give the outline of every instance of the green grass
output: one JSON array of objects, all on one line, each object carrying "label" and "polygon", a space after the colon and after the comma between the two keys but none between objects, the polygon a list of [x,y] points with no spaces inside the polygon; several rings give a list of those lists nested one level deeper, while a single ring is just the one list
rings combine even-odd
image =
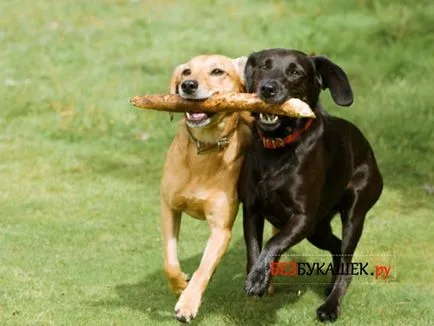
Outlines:
[{"label": "green grass", "polygon": [[[6,325],[175,325],[172,312],[176,300],[168,291],[162,271],[162,252],[159,228],[159,181],[166,151],[177,129],[177,124],[169,122],[167,114],[133,110],[127,102],[130,97],[143,93],[166,92],[173,67],[197,54],[216,52],[235,57],[269,47],[287,47],[327,55],[348,72],[356,97],[353,108],[341,109],[333,105],[328,94],[323,94],[323,102],[330,112],[355,122],[371,141],[385,179],[385,189],[381,200],[369,214],[358,253],[394,253],[396,258],[397,279],[394,283],[365,285],[356,278],[342,304],[342,314],[336,325],[427,325],[433,322],[434,291],[433,196],[426,190],[434,184],[433,94],[434,6],[432,1],[314,0],[276,1],[140,1],[136,0],[72,1],[25,0],[27,1],[0,1],[0,323]],[[256,300],[245,296],[242,291],[245,260],[240,217],[236,223],[230,249],[208,288],[196,324],[201,325],[315,324],[315,310],[322,302],[322,287],[300,283],[278,287],[275,297]],[[185,217],[182,227],[180,256],[185,270],[191,274],[198,263],[208,234],[207,224]],[[294,254],[320,253],[306,242],[292,249]],[[146,142],[139,139],[143,133],[150,135]]]}]

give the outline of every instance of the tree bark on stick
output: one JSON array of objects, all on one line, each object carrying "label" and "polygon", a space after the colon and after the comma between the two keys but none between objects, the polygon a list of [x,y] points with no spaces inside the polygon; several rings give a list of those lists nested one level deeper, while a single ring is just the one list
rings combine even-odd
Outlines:
[{"label": "tree bark on stick", "polygon": [[171,112],[204,112],[208,113],[225,112],[233,112],[246,111],[281,115],[285,115],[290,117],[305,118],[313,118],[315,115],[308,104],[299,99],[293,98],[282,104],[268,104],[261,100],[256,94],[244,93],[222,93],[216,94],[209,98],[204,100],[187,100],[178,95],[171,95],[169,94],[137,96],[130,100],[131,104],[142,109],[148,109]]}]

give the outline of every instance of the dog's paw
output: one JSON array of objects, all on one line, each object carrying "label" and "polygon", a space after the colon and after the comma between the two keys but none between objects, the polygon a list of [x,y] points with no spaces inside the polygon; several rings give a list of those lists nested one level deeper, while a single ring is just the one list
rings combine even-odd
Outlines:
[{"label": "dog's paw", "polygon": [[253,268],[249,274],[248,274],[245,287],[245,291],[248,295],[252,295],[263,296],[267,290],[270,278],[269,271],[264,268]]},{"label": "dog's paw", "polygon": [[182,291],[187,287],[189,278],[186,274],[181,272],[175,277],[169,278],[169,290],[177,296],[181,295]]},{"label": "dog's paw", "polygon": [[192,321],[196,317],[201,301],[201,297],[197,290],[193,292],[186,289],[181,295],[175,307],[175,316],[177,320],[184,323],[188,323]]},{"label": "dog's paw", "polygon": [[323,322],[330,321],[328,322],[333,322],[338,318],[339,312],[339,306],[338,304],[334,304],[328,303],[326,302],[318,308],[316,312],[317,314],[318,319]]}]

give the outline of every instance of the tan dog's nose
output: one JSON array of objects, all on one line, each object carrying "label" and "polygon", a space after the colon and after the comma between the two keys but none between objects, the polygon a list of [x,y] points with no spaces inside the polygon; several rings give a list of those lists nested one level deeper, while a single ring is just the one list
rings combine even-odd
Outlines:
[{"label": "tan dog's nose", "polygon": [[198,82],[195,80],[186,80],[181,83],[181,88],[185,94],[191,94],[195,92],[198,88]]}]

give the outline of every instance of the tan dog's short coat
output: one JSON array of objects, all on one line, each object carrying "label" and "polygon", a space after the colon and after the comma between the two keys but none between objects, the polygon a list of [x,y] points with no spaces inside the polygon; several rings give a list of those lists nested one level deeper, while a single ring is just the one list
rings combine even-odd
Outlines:
[{"label": "tan dog's short coat", "polygon": [[[231,235],[231,231],[239,206],[237,190],[237,183],[243,159],[243,150],[250,140],[249,114],[231,113],[219,113],[212,115],[201,113],[186,113],[179,125],[179,130],[168,151],[161,184],[161,216],[164,247],[164,268],[171,290],[180,296],[175,307],[176,319],[187,323],[196,316],[202,296],[213,273],[227,248]],[[232,59],[218,55],[201,55],[176,68],[172,78],[170,91],[190,99],[200,99],[207,98],[215,92],[234,91],[243,91],[243,73],[245,58]],[[177,256],[177,245],[182,211],[196,218],[207,221],[210,229],[210,235],[199,266],[188,282],[180,266]],[[197,152],[203,150],[203,155]]]}]

